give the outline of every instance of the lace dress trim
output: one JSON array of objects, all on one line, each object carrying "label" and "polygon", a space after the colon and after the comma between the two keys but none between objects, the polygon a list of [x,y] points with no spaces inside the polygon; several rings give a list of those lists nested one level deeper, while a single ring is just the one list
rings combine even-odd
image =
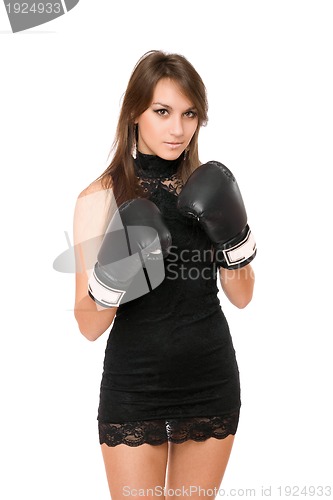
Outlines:
[{"label": "lace dress trim", "polygon": [[141,186],[144,192],[153,195],[161,188],[175,195],[179,194],[183,186],[183,182],[178,176],[177,172],[183,158],[183,154],[177,159],[173,161],[163,159],[159,157],[138,152],[137,157],[134,162],[135,172]]},{"label": "lace dress trim", "polygon": [[197,417],[191,417],[175,419],[161,419],[129,422],[125,423],[108,423],[98,422],[99,436],[100,445],[104,443],[108,446],[114,447],[120,444],[124,444],[132,447],[141,445],[145,443],[153,445],[159,445],[165,442],[169,441],[173,443],[182,443],[188,440],[200,441],[204,441],[212,437],[219,439],[225,438],[230,434],[235,435],[237,430],[240,410],[237,410],[227,416]]}]

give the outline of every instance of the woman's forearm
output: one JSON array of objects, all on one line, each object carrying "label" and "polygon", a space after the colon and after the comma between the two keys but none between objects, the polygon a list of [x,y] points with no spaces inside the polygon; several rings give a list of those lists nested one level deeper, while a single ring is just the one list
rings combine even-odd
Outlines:
[{"label": "woman's forearm", "polygon": [[75,307],[74,314],[79,327],[80,331],[88,340],[93,341],[95,340],[103,334],[111,324],[116,314],[117,307],[105,309],[100,307],[91,299],[89,295],[87,295],[81,299]]},{"label": "woman's forearm", "polygon": [[254,286],[255,278],[254,272],[250,264],[240,269],[230,270],[220,267],[220,280],[222,288],[224,292],[232,304],[239,308],[243,308],[248,305],[252,298]]}]

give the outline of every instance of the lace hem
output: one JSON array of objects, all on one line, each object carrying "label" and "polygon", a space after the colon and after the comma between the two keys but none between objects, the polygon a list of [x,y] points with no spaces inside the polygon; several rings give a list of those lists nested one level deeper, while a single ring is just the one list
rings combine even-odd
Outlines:
[{"label": "lace hem", "polygon": [[137,421],[122,423],[108,423],[98,422],[99,436],[100,445],[104,443],[108,446],[116,446],[120,444],[125,444],[129,446],[138,446],[145,443],[153,445],[159,445],[165,442],[169,441],[173,443],[182,443],[188,440],[203,441],[212,437],[219,439],[225,438],[230,434],[235,435],[237,430],[240,409],[226,416],[200,417],[194,417],[174,419],[164,419]]}]

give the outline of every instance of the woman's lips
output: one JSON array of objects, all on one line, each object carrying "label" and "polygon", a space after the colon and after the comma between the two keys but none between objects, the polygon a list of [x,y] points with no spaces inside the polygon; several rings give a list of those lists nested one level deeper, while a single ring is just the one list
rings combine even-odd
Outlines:
[{"label": "woman's lips", "polygon": [[182,143],[172,142],[165,142],[166,145],[172,149],[176,149],[182,146]]}]

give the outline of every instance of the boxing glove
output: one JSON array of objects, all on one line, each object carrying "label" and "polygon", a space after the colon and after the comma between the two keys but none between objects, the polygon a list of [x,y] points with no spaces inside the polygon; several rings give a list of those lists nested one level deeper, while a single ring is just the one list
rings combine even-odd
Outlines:
[{"label": "boxing glove", "polygon": [[235,269],[243,267],[252,261],[256,254],[256,245],[247,221],[247,215],[241,194],[235,178],[230,170],[220,162],[211,161],[200,166],[191,174],[178,197],[177,208],[184,216],[196,218],[212,242],[215,249],[215,258],[217,265],[227,269]]},{"label": "boxing glove", "polygon": [[[168,255],[172,241],[171,235],[163,220],[161,212],[152,201],[142,198],[136,198],[123,203],[114,214],[107,229],[97,256],[97,261],[88,282],[88,293],[95,302],[107,308],[119,306],[123,302],[133,299],[150,291],[163,281],[165,275],[163,258]],[[134,280],[137,288],[132,289],[130,297],[124,298]]]}]

